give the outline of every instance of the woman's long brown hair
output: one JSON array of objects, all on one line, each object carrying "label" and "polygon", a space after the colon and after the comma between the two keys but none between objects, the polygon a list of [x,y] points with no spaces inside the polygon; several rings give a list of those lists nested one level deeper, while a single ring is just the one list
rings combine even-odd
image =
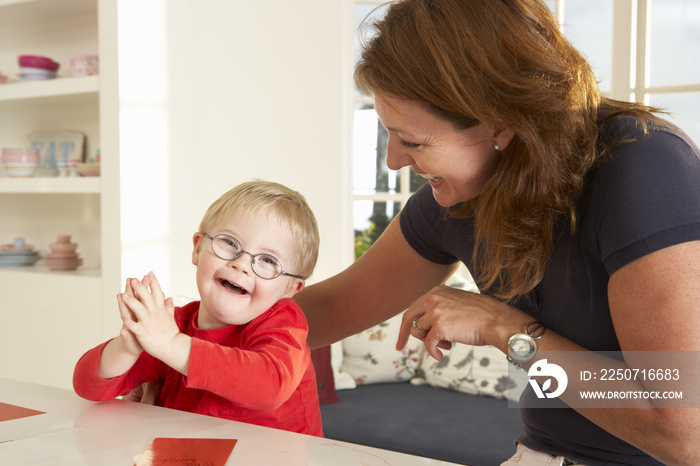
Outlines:
[{"label": "woman's long brown hair", "polygon": [[355,70],[355,82],[364,91],[419,102],[437,116],[451,121],[458,130],[484,123],[512,129],[516,135],[503,153],[500,163],[479,197],[449,209],[449,214],[459,217],[474,216],[476,235],[473,267],[476,281],[482,289],[497,285],[496,296],[508,300],[533,289],[543,277],[556,223],[567,219],[575,229],[575,201],[582,191],[585,175],[607,151],[597,145],[599,109],[653,118],[648,108],[640,104],[615,101],[603,97],[590,66],[581,54],[565,39],[546,5],[538,0],[403,0],[391,5],[382,21],[363,25],[372,35],[364,46],[362,57]]}]

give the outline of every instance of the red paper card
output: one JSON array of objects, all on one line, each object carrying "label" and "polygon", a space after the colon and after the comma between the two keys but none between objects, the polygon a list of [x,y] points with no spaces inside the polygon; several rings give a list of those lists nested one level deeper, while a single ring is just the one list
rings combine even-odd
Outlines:
[{"label": "red paper card", "polygon": [[0,422],[38,415],[41,414],[46,414],[43,412],[0,402]]},{"label": "red paper card", "polygon": [[223,466],[228,459],[237,441],[233,439],[178,438],[156,438],[139,459],[135,466],[153,466],[165,464],[195,464],[217,466]]}]

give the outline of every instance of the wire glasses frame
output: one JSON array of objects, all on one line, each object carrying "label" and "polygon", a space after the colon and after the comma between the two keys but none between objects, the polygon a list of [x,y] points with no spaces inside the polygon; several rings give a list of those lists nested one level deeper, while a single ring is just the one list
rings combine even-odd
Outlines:
[{"label": "wire glasses frame", "polygon": [[265,253],[253,254],[247,251],[243,250],[241,243],[237,238],[227,234],[218,234],[213,237],[205,232],[201,233],[207,238],[211,240],[211,248],[213,253],[222,260],[231,261],[238,259],[244,253],[248,254],[251,258],[251,266],[254,273],[259,277],[266,280],[277,279],[280,275],[284,275],[300,279],[304,279],[302,276],[285,272],[280,261],[275,256]]}]

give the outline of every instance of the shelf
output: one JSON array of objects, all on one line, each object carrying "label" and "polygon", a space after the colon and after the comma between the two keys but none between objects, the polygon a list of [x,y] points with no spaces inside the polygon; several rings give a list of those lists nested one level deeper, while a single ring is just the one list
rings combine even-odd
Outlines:
[{"label": "shelf", "polygon": [[86,76],[84,77],[64,78],[36,81],[23,81],[0,85],[0,102],[8,102],[21,100],[53,98],[67,96],[73,96],[83,94],[97,94],[99,91],[99,76]]},{"label": "shelf", "polygon": [[97,14],[97,2],[93,0],[0,0],[0,8],[2,8],[2,15],[0,15],[0,27],[17,24],[34,23],[72,15],[91,14]]},{"label": "shelf", "polygon": [[72,277],[94,279],[99,279],[101,275],[99,268],[89,268],[79,267],[78,269],[70,271],[54,271],[43,265],[33,265],[35,266],[15,267],[0,267],[0,279],[3,275],[14,274],[21,274],[42,275],[42,280],[45,276],[62,277]]},{"label": "shelf", "polygon": [[92,193],[99,194],[101,191],[101,177],[71,177],[65,178],[53,177],[13,178],[7,178],[0,178],[0,194],[5,193],[85,193],[89,194]]}]

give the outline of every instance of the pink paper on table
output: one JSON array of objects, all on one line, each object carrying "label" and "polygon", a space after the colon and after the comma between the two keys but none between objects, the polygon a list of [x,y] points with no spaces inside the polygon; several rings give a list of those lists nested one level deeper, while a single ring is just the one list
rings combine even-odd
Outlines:
[{"label": "pink paper on table", "polygon": [[0,402],[0,422],[23,418],[42,414],[46,413],[39,411]]},{"label": "pink paper on table", "polygon": [[237,441],[233,439],[182,438],[156,438],[138,460],[135,466],[152,466],[164,464],[195,464],[217,466],[223,466],[228,459]]}]

